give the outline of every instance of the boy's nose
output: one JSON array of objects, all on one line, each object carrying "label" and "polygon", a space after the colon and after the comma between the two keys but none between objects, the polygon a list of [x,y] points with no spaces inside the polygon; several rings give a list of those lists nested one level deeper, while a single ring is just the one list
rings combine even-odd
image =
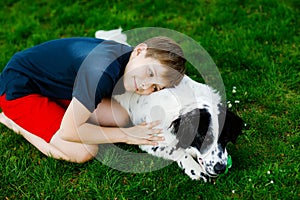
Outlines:
[{"label": "boy's nose", "polygon": [[145,90],[151,87],[151,85],[154,85],[148,82],[149,83],[145,82],[144,82],[140,84],[140,87],[144,90]]},{"label": "boy's nose", "polygon": [[154,86],[156,85],[149,83],[141,83],[138,91],[139,94],[148,95],[155,91],[155,87]]},{"label": "boy's nose", "polygon": [[144,90],[149,88],[153,86],[155,81],[156,80],[152,77],[146,77],[148,78],[144,78],[141,83],[140,86],[143,90],[144,88]]}]

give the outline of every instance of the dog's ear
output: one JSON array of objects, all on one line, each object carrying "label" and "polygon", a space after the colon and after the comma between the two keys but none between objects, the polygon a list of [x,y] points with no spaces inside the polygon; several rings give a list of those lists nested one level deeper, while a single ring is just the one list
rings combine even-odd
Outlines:
[{"label": "dog's ear", "polygon": [[242,134],[242,131],[244,124],[243,120],[232,112],[224,109],[223,112],[226,111],[226,113],[224,125],[219,138],[219,143],[224,147],[226,146],[228,142],[230,142],[235,143],[237,139],[238,136]]},{"label": "dog's ear", "polygon": [[211,119],[211,115],[209,113],[206,109],[195,109],[185,114],[180,116],[175,120],[172,123],[170,127],[173,126],[173,132],[176,136],[176,137],[179,141],[177,145],[177,147],[186,148],[190,146],[195,146],[195,147],[200,149],[205,137],[208,130]]}]

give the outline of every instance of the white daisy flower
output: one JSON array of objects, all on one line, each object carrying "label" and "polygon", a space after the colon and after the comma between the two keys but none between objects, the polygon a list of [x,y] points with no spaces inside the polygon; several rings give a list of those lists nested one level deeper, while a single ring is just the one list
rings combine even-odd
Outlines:
[{"label": "white daisy flower", "polygon": [[233,94],[236,93],[236,86],[233,86],[232,92]]}]

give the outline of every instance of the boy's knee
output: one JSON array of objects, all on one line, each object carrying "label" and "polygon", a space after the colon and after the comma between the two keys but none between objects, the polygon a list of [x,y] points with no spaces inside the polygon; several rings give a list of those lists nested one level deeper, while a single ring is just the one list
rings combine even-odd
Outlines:
[{"label": "boy's knee", "polygon": [[60,157],[61,159],[69,161],[69,162],[82,163],[86,162],[90,160],[96,156],[98,152],[98,145],[92,145],[82,144],[74,142],[70,142],[62,139],[60,136],[60,132],[57,132],[53,137],[50,142],[50,143],[57,151],[61,152],[62,156],[57,156],[55,157]]},{"label": "boy's knee", "polygon": [[81,155],[76,157],[76,158],[69,160],[70,162],[79,163],[84,163],[89,161],[95,157],[90,154],[84,154],[86,155]]},{"label": "boy's knee", "polygon": [[90,146],[86,147],[86,150],[75,155],[71,155],[71,157],[72,157],[74,158],[70,161],[77,163],[83,163],[87,162],[92,159],[97,155],[98,151],[98,145],[88,145]]}]

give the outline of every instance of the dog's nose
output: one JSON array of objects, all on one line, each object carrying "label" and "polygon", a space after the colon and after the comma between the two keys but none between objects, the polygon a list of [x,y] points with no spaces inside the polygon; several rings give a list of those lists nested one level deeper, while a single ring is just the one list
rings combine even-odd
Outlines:
[{"label": "dog's nose", "polygon": [[218,162],[214,167],[214,171],[218,174],[220,174],[224,173],[226,169],[226,165],[224,164],[222,164]]}]

